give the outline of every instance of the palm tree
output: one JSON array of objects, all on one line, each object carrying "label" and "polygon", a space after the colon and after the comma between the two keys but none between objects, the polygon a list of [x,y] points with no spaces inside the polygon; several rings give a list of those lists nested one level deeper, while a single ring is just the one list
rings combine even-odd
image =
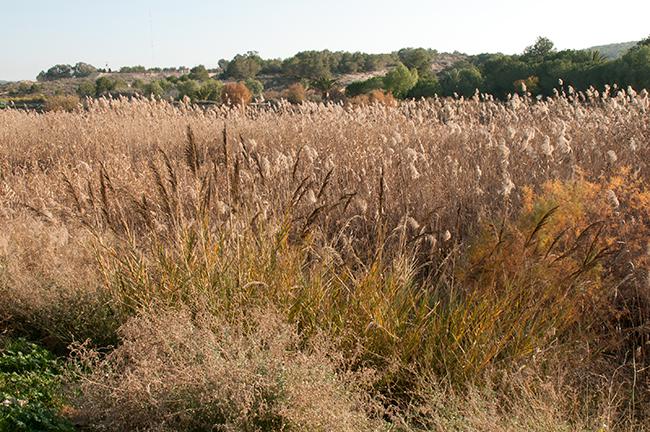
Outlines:
[{"label": "palm tree", "polygon": [[311,82],[311,86],[316,89],[320,91],[324,100],[329,98],[331,91],[339,81],[336,79],[331,79],[326,77],[322,77]]}]

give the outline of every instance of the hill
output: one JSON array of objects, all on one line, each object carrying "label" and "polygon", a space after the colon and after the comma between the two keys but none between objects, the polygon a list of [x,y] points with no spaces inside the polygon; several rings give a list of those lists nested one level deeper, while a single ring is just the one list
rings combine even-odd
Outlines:
[{"label": "hill", "polygon": [[609,59],[613,60],[619,58],[627,52],[631,48],[638,42],[633,41],[631,42],[616,43],[591,47],[587,49],[589,50],[598,51],[604,56]]}]

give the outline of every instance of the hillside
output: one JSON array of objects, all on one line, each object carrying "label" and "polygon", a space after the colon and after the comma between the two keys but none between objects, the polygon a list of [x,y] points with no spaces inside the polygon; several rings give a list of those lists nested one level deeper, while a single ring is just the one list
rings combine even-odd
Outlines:
[{"label": "hillside", "polygon": [[638,42],[634,41],[630,42],[616,43],[591,47],[587,49],[599,52],[608,59],[613,60],[619,58],[627,52],[631,48],[637,43]]}]

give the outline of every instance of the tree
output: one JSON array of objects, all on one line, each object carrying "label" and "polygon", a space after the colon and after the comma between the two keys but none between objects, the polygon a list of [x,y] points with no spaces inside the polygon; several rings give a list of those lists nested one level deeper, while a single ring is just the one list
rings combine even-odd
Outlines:
[{"label": "tree", "polygon": [[263,83],[257,80],[250,78],[244,82],[244,83],[254,96],[257,97],[261,96],[264,90],[264,86]]},{"label": "tree", "polygon": [[480,62],[479,66],[481,74],[483,78],[483,90],[497,97],[503,98],[513,92],[513,82],[520,80],[524,80],[533,73],[531,66],[517,57],[500,54],[490,54],[483,57]]},{"label": "tree", "polygon": [[209,79],[202,83],[196,93],[196,97],[200,100],[215,101],[220,100],[221,92],[223,85],[219,80]]},{"label": "tree", "polygon": [[636,46],[637,47],[650,46],[650,36],[649,36],[644,39],[638,42]]},{"label": "tree", "polygon": [[339,80],[334,79],[324,78],[320,78],[311,82],[312,87],[320,91],[323,99],[329,99],[330,93],[334,88]]},{"label": "tree", "polygon": [[41,72],[38,77],[39,81],[49,81],[67,78],[71,78],[73,75],[73,69],[70,65],[64,64],[59,64],[52,67],[45,72]]},{"label": "tree", "polygon": [[241,54],[236,55],[233,60],[229,62],[225,71],[225,76],[229,78],[242,79],[254,78],[258,74],[261,69],[262,61],[257,52],[249,52],[243,55]]},{"label": "tree", "polygon": [[269,59],[267,60],[263,60],[260,71],[261,74],[280,74],[282,71],[282,59]]},{"label": "tree", "polygon": [[101,96],[109,93],[116,88],[116,81],[106,76],[103,76],[98,78],[95,82],[95,89],[96,87],[95,94],[97,98]]},{"label": "tree", "polygon": [[161,97],[166,93],[160,81],[158,80],[154,80],[144,86],[143,90],[143,94],[147,97],[153,96],[156,97]]},{"label": "tree", "polygon": [[77,62],[73,68],[73,75],[78,78],[87,77],[91,75],[92,74],[97,72],[97,69],[93,66],[89,64],[81,62]]},{"label": "tree", "polygon": [[400,61],[409,69],[417,69],[420,76],[432,75],[432,63],[436,53],[434,50],[429,50],[422,48],[404,48],[397,52]]},{"label": "tree", "polygon": [[146,68],[144,66],[140,65],[135,65],[137,66],[125,66],[120,68],[119,73],[144,73],[146,72]]},{"label": "tree", "polygon": [[419,99],[422,98],[433,97],[441,92],[441,88],[439,83],[435,76],[431,76],[425,77],[419,79],[416,85],[405,95],[409,98]]},{"label": "tree", "polygon": [[477,89],[481,89],[483,85],[483,78],[479,69],[472,65],[465,65],[445,71],[441,76],[440,81],[442,94],[446,96],[451,96],[455,94],[462,96],[469,97],[473,95]]},{"label": "tree", "polygon": [[246,105],[250,103],[252,99],[252,95],[250,91],[243,83],[239,82],[240,83],[228,83],[223,86],[221,94],[221,99],[223,103],[230,105]]},{"label": "tree", "polygon": [[524,52],[524,58],[530,61],[535,62],[540,62],[556,51],[553,43],[549,38],[539,36],[533,45],[526,48]]},{"label": "tree", "polygon": [[82,98],[90,97],[94,97],[96,94],[96,87],[94,82],[92,81],[86,80],[88,81],[84,81],[78,86],[77,91],[78,96]]},{"label": "tree", "polygon": [[645,89],[650,90],[650,45],[640,45],[627,52],[620,60],[621,78],[621,84],[630,85],[638,90]]},{"label": "tree", "polygon": [[204,65],[198,65],[191,69],[189,74],[189,78],[193,80],[201,81],[205,81],[211,78],[207,70]]},{"label": "tree", "polygon": [[298,53],[295,56],[284,61],[283,66],[283,72],[285,76],[295,79],[302,79],[315,80],[323,78],[331,78],[333,69],[338,65],[337,57],[329,51],[306,51]]},{"label": "tree", "polygon": [[178,83],[177,88],[179,93],[177,98],[182,99],[187,96],[190,100],[196,100],[201,87],[197,81],[189,79]]},{"label": "tree", "polygon": [[218,66],[221,71],[224,72],[226,71],[230,62],[228,60],[224,59],[220,59],[218,62]]},{"label": "tree", "polygon": [[409,70],[405,65],[400,63],[383,78],[384,88],[392,93],[395,97],[400,98],[404,97],[416,84],[418,81],[418,73],[416,69]]}]

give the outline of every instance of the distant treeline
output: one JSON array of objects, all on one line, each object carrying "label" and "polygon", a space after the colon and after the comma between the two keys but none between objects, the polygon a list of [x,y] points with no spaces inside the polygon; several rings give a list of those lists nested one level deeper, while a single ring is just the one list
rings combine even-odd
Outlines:
[{"label": "distant treeline", "polygon": [[551,96],[561,82],[577,91],[583,91],[591,87],[602,89],[607,85],[630,86],[637,90],[650,89],[650,38],[640,41],[619,59],[608,60],[597,51],[579,50],[569,50],[557,51],[551,41],[545,38],[540,38],[520,55],[486,54],[471,56],[436,74],[424,68],[405,64],[399,65],[384,77],[377,77],[347,85],[346,95],[355,96],[378,90],[390,91],[395,97],[413,98],[436,96],[472,96],[477,90],[502,99],[513,93],[525,93],[535,96]]},{"label": "distant treeline", "polygon": [[[433,66],[440,55],[436,50],[420,48],[407,48],[388,54],[375,54],[321,51],[303,51],[287,59],[263,59],[255,51],[237,55],[231,60],[220,59],[216,69],[208,69],[201,65],[190,69],[184,67],[147,69],[143,66],[122,67],[118,73],[169,73],[167,77],[147,82],[137,80],[129,84],[117,77],[100,77],[96,80],[83,83],[79,89],[80,96],[99,96],[109,93],[137,92],[165,97],[217,100],[222,80],[243,81],[253,94],[260,94],[265,90],[258,77],[274,76],[318,90],[323,97],[327,97],[340,87],[337,80],[341,75],[355,73],[376,73],[386,71],[383,75],[350,84],[345,88],[345,96],[350,97],[379,92],[389,93],[398,98],[417,98],[435,96],[472,96],[477,90],[502,99],[515,92],[539,96],[551,96],[560,81],[578,91],[585,90],[591,86],[602,89],[607,84],[638,89],[650,88],[650,38],[641,41],[619,58],[611,60],[594,50],[569,50],[557,51],[550,40],[541,37],[520,55],[486,54],[457,57],[464,59],[439,71]],[[85,63],[73,65],[57,65],[39,74],[38,80],[44,81],[75,77],[89,77],[95,73],[114,71],[99,69]]]}]

